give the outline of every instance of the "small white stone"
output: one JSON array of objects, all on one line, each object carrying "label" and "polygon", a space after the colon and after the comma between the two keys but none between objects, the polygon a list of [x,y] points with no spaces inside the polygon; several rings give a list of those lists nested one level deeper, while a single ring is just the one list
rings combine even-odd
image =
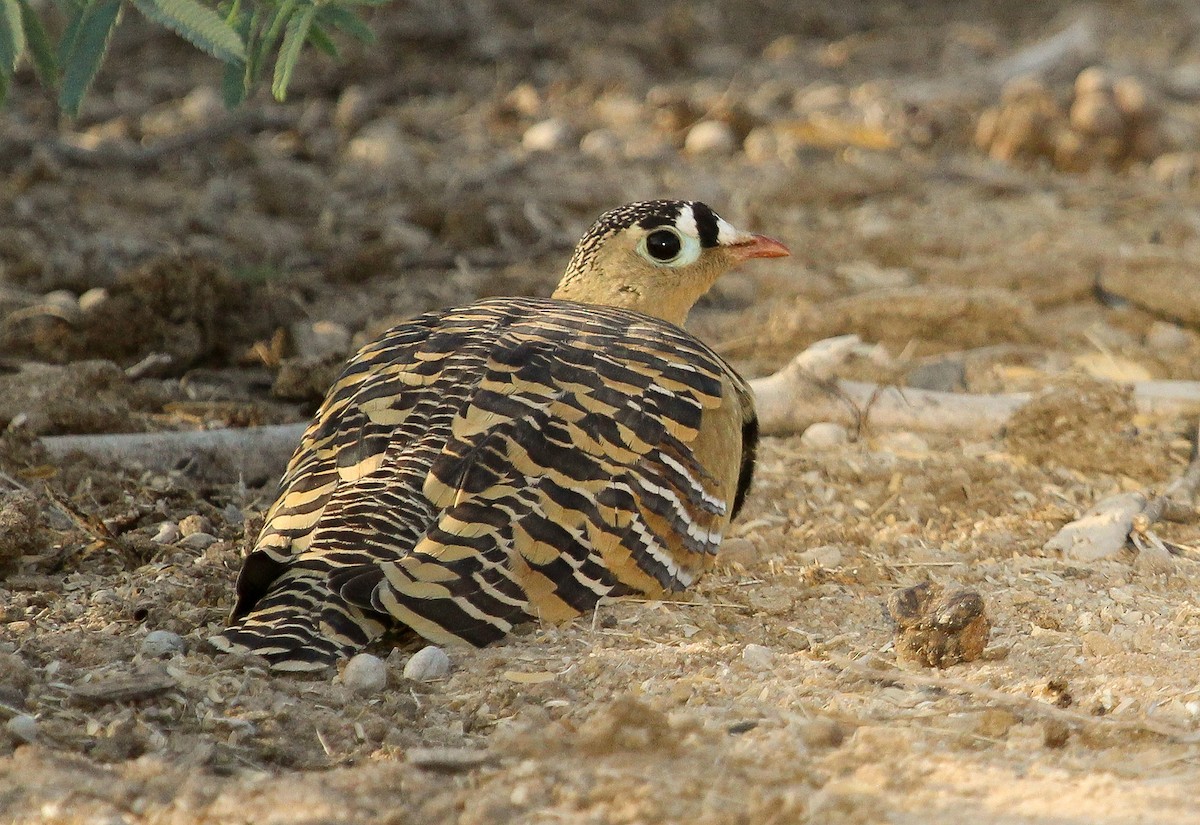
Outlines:
[{"label": "small white stone", "polygon": [[341,675],[342,682],[347,688],[356,693],[366,695],[380,692],[387,686],[387,667],[385,662],[380,658],[368,653],[360,653],[351,658],[346,664]]},{"label": "small white stone", "polygon": [[184,652],[186,648],[186,643],[180,635],[170,631],[162,630],[155,630],[148,633],[141,642],[141,651],[143,655],[153,658],[157,658]]},{"label": "small white stone", "polygon": [[571,129],[566,123],[556,118],[551,118],[535,124],[527,129],[522,138],[522,146],[529,151],[554,151],[560,149],[567,144],[571,137]]},{"label": "small white stone", "polygon": [[95,287],[85,291],[79,296],[78,303],[80,309],[85,312],[91,311],[106,301],[109,296],[108,292],[105,288],[99,287]]},{"label": "small white stone", "polygon": [[730,154],[736,147],[736,138],[732,129],[729,125],[721,121],[708,120],[698,122],[689,129],[684,144],[684,150],[690,154]]},{"label": "small white stone", "polygon": [[411,657],[405,665],[403,673],[404,678],[416,681],[431,681],[441,679],[447,676],[450,670],[451,662],[446,653],[438,646],[431,645],[423,648]]},{"label": "small white stone", "polygon": [[752,671],[760,672],[772,669],[775,659],[775,653],[769,648],[761,645],[750,643],[743,648],[742,657],[743,661]]},{"label": "small white stone", "polygon": [[1148,347],[1158,352],[1177,352],[1185,350],[1190,346],[1192,339],[1188,332],[1177,325],[1161,321],[1155,321],[1147,332],[1145,340]]},{"label": "small white stone", "polygon": [[849,440],[848,430],[842,425],[832,422],[816,422],[805,429],[800,439],[802,446],[811,449],[827,449],[847,444]]},{"label": "small white stone", "polygon": [[201,532],[197,532],[186,536],[180,540],[179,544],[184,547],[197,550],[205,550],[219,540],[211,534]]},{"label": "small white stone", "polygon": [[5,726],[10,735],[26,743],[31,743],[36,740],[38,733],[38,725],[37,721],[33,716],[26,714],[20,714],[9,719]]},{"label": "small white stone", "polygon": [[910,457],[923,456],[928,454],[930,450],[928,443],[921,436],[904,430],[882,434],[878,440],[878,446],[881,450],[895,454]]},{"label": "small white stone", "polygon": [[178,525],[171,521],[165,521],[160,524],[155,535],[153,536],[152,541],[159,544],[172,544],[180,538],[180,531]]}]

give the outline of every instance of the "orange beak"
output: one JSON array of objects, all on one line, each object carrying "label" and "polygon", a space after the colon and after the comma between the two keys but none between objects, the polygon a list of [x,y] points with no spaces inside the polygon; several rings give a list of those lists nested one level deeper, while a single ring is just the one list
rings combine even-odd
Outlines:
[{"label": "orange beak", "polygon": [[736,262],[757,258],[772,258],[785,257],[790,255],[789,249],[779,241],[764,235],[750,235],[746,240],[731,244],[727,247]]}]

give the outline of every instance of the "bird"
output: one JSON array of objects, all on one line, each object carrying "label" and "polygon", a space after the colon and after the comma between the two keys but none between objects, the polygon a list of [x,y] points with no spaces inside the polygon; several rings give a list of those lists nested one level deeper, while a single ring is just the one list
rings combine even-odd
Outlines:
[{"label": "bird", "polygon": [[723,535],[745,501],[754,469],[758,430],[751,387],[722,357],[683,328],[689,310],[724,272],[749,259],[787,256],[788,248],[773,238],[737,229],[700,201],[656,200],[630,203],[603,213],[580,240],[552,297],[500,297],[426,313],[393,327],[350,358],[305,431],[237,578],[235,603],[227,627],[210,641],[220,651],[258,654],[278,671],[314,671],[353,655],[390,630],[409,630],[433,644],[484,646],[501,639],[522,621],[563,622],[592,610],[602,599],[631,595],[658,597],[685,589],[712,566]]}]

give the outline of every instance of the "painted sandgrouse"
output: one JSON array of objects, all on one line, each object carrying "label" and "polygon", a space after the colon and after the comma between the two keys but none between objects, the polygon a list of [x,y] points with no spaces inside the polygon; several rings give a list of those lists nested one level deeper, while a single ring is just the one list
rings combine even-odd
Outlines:
[{"label": "painted sandgrouse", "polygon": [[553,298],[500,298],[423,315],[391,329],[350,359],[308,428],[281,481],[280,493],[240,574],[230,627],[212,641],[222,650],[255,652],[281,670],[313,670],[352,654],[391,627],[404,626],[436,644],[463,642],[481,646],[501,638],[517,623],[534,619],[560,621],[590,610],[603,597],[682,590],[711,566],[723,534],[749,489],[758,427],[750,387],[721,357],[680,327],[694,302],[727,270],[745,259],[788,255],[777,240],[737,230],[700,202],[655,201],[630,204],[603,214],[579,243]]}]

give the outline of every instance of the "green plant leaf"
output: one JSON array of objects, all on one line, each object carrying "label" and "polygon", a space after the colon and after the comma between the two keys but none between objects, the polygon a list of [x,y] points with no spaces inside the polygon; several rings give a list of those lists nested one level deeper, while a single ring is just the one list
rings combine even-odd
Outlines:
[{"label": "green plant leaf", "polygon": [[85,16],[87,11],[87,7],[78,7],[72,13],[65,27],[57,48],[57,62],[61,65],[65,64],[75,45]]},{"label": "green plant leaf", "polygon": [[200,49],[224,62],[246,61],[246,50],[242,38],[212,9],[194,0],[131,0],[141,13],[151,20],[174,31]]},{"label": "green plant leaf", "polygon": [[0,76],[9,77],[15,71],[18,62],[26,47],[26,35],[20,6],[16,0],[0,0]]},{"label": "green plant leaf", "polygon": [[18,0],[26,34],[28,51],[41,82],[48,88],[53,88],[58,82],[58,65],[48,36],[39,18],[27,0]]},{"label": "green plant leaf", "polygon": [[0,108],[4,105],[7,99],[10,81],[8,77],[0,75]]},{"label": "green plant leaf", "polygon": [[[249,62],[226,62],[222,77],[222,97],[227,107],[232,108],[243,102],[249,91],[252,78]],[[242,11],[240,0],[235,0],[226,18],[226,23],[230,25],[246,43],[247,51],[253,53],[253,47],[251,36],[254,15]]]},{"label": "green plant leaf", "polygon": [[102,63],[113,33],[119,21],[121,9],[120,0],[95,0],[84,9],[72,38],[69,54],[63,61],[63,75],[59,98],[60,107],[71,116],[78,114],[79,108]]},{"label": "green plant leaf", "polygon": [[316,13],[316,7],[309,4],[301,8],[288,20],[279,54],[276,60],[272,89],[273,96],[282,103],[286,98],[287,91],[296,64],[300,55],[302,47],[307,38]]},{"label": "green plant leaf", "polygon": [[309,31],[308,40],[313,46],[335,60],[339,59],[340,55],[338,48],[329,35],[315,20]]},{"label": "green plant leaf", "polygon": [[376,38],[374,34],[364,21],[355,13],[344,6],[332,5],[326,5],[321,7],[317,18],[320,23],[326,24],[342,31],[365,44],[373,44]]},{"label": "green plant leaf", "polygon": [[297,0],[283,0],[273,11],[267,22],[262,26],[258,46],[254,53],[253,58],[255,69],[254,79],[258,78],[260,69],[266,62],[266,57],[273,52],[286,25],[291,18],[298,4]]}]

